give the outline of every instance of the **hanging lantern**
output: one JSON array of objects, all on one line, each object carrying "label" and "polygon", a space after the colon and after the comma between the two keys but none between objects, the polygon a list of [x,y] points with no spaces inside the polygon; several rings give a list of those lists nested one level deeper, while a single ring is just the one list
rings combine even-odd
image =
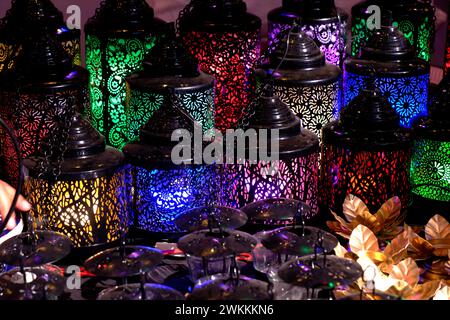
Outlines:
[{"label": "hanging lantern", "polygon": [[[304,219],[311,219],[317,212],[317,195],[319,140],[316,135],[302,127],[300,119],[277,97],[268,89],[258,100],[254,108],[254,114],[249,120],[246,130],[251,129],[256,130],[258,148],[252,148],[256,156],[258,152],[258,160],[261,156],[261,150],[265,148],[271,152],[271,156],[278,156],[278,160],[270,161],[256,160],[247,158],[251,151],[246,150],[246,157],[237,159],[239,164],[227,164],[225,170],[227,176],[226,181],[232,181],[231,185],[223,189],[224,195],[223,199],[229,200],[228,206],[241,207],[260,200],[285,198],[299,200],[304,202],[311,207],[311,213]],[[268,134],[264,137],[261,132],[266,130],[278,130],[278,137]],[[275,142],[279,143],[279,152],[270,151]],[[268,142],[271,146],[265,146]]]},{"label": "hanging lantern", "polygon": [[[31,157],[23,162],[29,173],[25,184],[24,193],[33,206],[32,213],[38,222],[39,228],[52,230],[68,236],[72,240],[74,247],[86,247],[110,243],[119,239],[121,226],[123,226],[126,215],[125,198],[125,172],[122,167],[124,157],[122,153],[112,147],[106,147],[104,138],[77,112],[71,119],[72,123],[68,132],[67,147],[61,164],[57,164],[57,159],[47,159],[46,156]],[[43,175],[41,168],[44,163],[48,165],[47,172]],[[60,171],[59,176],[55,178],[54,174],[55,170]]]},{"label": "hanging lantern", "polygon": [[91,117],[95,128],[105,135],[107,143],[112,146],[122,148],[127,142],[126,100],[127,96],[125,78],[135,72],[140,71],[145,56],[150,52],[154,45],[158,29],[162,23],[159,19],[155,19],[153,9],[149,7],[145,0],[108,0],[103,2],[95,14],[88,22],[85,27],[86,39],[86,65],[90,75]]},{"label": "hanging lantern", "polygon": [[374,31],[370,27],[370,20],[373,15],[379,13],[376,11],[369,11],[369,7],[374,5],[380,7],[381,21],[382,25],[396,26],[403,33],[415,50],[416,56],[428,62],[431,60],[434,45],[435,29],[435,9],[429,0],[399,0],[395,1],[383,0],[367,0],[352,7],[352,54],[356,56]]},{"label": "hanging lantern", "polygon": [[341,120],[327,125],[323,130],[323,142],[321,175],[319,183],[321,209],[328,213],[330,209],[337,213],[342,213],[342,206],[347,195],[351,194],[360,198],[368,207],[371,212],[375,212],[389,199],[395,196],[399,197],[405,209],[409,200],[409,169],[411,152],[409,131],[400,127],[398,116],[383,96],[379,90],[363,90],[341,113]]},{"label": "hanging lantern", "polygon": [[50,0],[13,0],[11,7],[7,12],[1,23],[0,40],[0,72],[13,66],[15,60],[20,53],[22,44],[28,40],[27,35],[34,32],[37,26],[42,23],[46,25],[49,31],[57,36],[58,41],[63,47],[76,65],[81,65],[80,29],[68,29],[62,14],[54,5]]},{"label": "hanging lantern", "polygon": [[270,58],[270,63],[262,66],[261,70],[257,71],[258,80],[273,82],[274,92],[283,102],[287,104],[302,121],[302,126],[320,136],[323,126],[338,118],[341,105],[341,70],[337,66],[326,64],[324,56],[312,39],[295,27],[290,34],[288,39],[284,39]]},{"label": "hanging lantern", "polygon": [[411,180],[413,196],[413,207],[417,207],[418,211],[415,218],[420,220],[415,222],[426,224],[430,218],[436,214],[440,214],[445,217],[450,218],[450,105],[449,101],[450,97],[450,79],[448,75],[440,84],[440,91],[430,110],[430,116],[418,119],[414,126],[415,135],[412,158],[411,173]]},{"label": "hanging lantern", "polygon": [[130,97],[127,106],[127,117],[130,141],[139,136],[139,131],[148,121],[163,102],[168,89],[173,89],[184,110],[188,112],[202,127],[204,131],[214,128],[214,78],[198,70],[198,65],[194,58],[187,52],[176,37],[174,26],[170,23],[167,33],[154,48],[150,56],[144,63],[144,70],[127,78],[127,82],[130,92]]},{"label": "hanging lantern", "polygon": [[216,110],[215,125],[217,129],[223,131],[229,128],[236,128],[240,119],[245,114],[244,110],[252,99],[252,94],[254,90],[254,83],[252,75],[252,71],[258,61],[260,53],[260,39],[261,19],[247,12],[245,1],[239,0],[222,0],[202,1],[192,0],[179,17],[180,33],[187,48],[198,59],[201,70],[215,77],[216,81],[215,94],[215,104]]},{"label": "hanging lantern", "polygon": [[131,223],[137,229],[153,235],[158,238],[177,238],[183,230],[177,228],[174,221],[181,213],[191,209],[203,206],[208,203],[209,192],[208,181],[213,181],[214,177],[210,176],[214,171],[204,165],[186,164],[192,160],[185,154],[181,165],[174,164],[171,157],[173,149],[178,143],[171,140],[172,134],[178,129],[184,129],[191,133],[193,140],[194,122],[179,107],[174,105],[173,96],[166,94],[162,106],[154,112],[153,116],[142,129],[140,135],[140,141],[126,145],[124,149],[127,163],[131,164],[133,199],[133,217]]},{"label": "hanging lantern", "polygon": [[[49,135],[67,115],[73,104],[80,113],[87,109],[88,72],[81,67],[73,66],[70,58],[57,40],[56,36],[50,33],[47,27],[42,28],[24,43],[22,53],[13,69],[2,74],[2,80],[0,86],[0,114],[14,130],[20,145],[23,159],[42,150],[42,146],[47,140],[56,139],[59,137]],[[9,176],[17,176],[17,173],[11,172],[18,167],[13,164],[17,161],[12,146],[8,146],[1,151],[3,157],[13,165],[6,168]]]},{"label": "hanging lantern", "polygon": [[345,57],[345,52],[346,32],[348,20],[348,15],[342,10],[335,6],[334,0],[283,0],[282,7],[273,10],[268,14],[269,26],[269,33],[268,37],[269,43],[269,47],[273,47],[279,40],[278,38],[280,33],[289,29],[296,23],[301,21],[302,27],[302,31],[306,32],[312,39],[316,41],[321,50],[324,54],[327,62],[341,67]]},{"label": "hanging lantern", "polygon": [[429,64],[422,60],[414,57],[414,50],[400,31],[394,27],[382,27],[379,31],[375,32],[361,52],[360,58],[349,59],[345,62],[344,85],[344,106],[348,105],[363,89],[367,80],[374,78],[377,86],[383,94],[387,96],[390,104],[400,116],[401,125],[409,128],[416,117],[427,114],[429,77],[430,69]]}]

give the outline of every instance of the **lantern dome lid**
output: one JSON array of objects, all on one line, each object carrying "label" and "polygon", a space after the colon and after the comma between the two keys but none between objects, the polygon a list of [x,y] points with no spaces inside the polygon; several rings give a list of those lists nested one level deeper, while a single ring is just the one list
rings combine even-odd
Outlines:
[{"label": "lantern dome lid", "polygon": [[301,31],[299,26],[295,26],[288,34],[285,39],[281,40],[279,44],[273,53],[269,58],[272,66],[276,66],[281,63],[280,68],[292,68],[303,69],[316,68],[325,66],[326,62],[325,57],[313,39],[311,38],[305,33]]},{"label": "lantern dome lid", "polygon": [[257,70],[257,74],[261,79],[272,80],[276,83],[282,82],[286,85],[298,86],[299,85],[314,85],[327,84],[336,81],[342,74],[341,69],[337,66],[326,63],[325,57],[315,42],[305,33],[300,31],[300,27],[296,26],[288,33],[284,39],[280,41],[275,50],[269,57],[269,63],[262,66],[261,69]]},{"label": "lantern dome lid", "polygon": [[[164,102],[159,109],[155,112],[150,120],[141,129],[139,141],[130,143],[125,146],[123,150],[127,161],[133,165],[144,167],[151,167],[156,166],[159,168],[175,166],[171,157],[173,148],[180,142],[172,141],[172,134],[177,130],[186,130],[186,133],[190,133],[191,142],[192,142],[196,123],[182,108],[178,107],[174,99],[174,94],[172,93],[165,96]],[[187,163],[192,160],[192,156],[184,155]],[[193,148],[193,143],[190,144]]]},{"label": "lantern dome lid", "polygon": [[[260,137],[258,130],[278,130],[279,134],[279,155],[281,159],[292,158],[313,153],[319,150],[319,138],[313,133],[303,128],[300,120],[286,104],[278,97],[273,94],[272,87],[267,86],[256,102],[254,107],[254,113],[249,119],[247,125],[243,128],[244,130],[253,129],[257,130],[258,138]],[[262,146],[258,143],[259,148]],[[269,134],[267,136],[272,139]]]},{"label": "lantern dome lid", "polygon": [[380,61],[393,61],[414,59],[415,56],[414,49],[408,40],[398,28],[391,26],[383,26],[380,30],[376,30],[361,50],[361,58],[366,59]]},{"label": "lantern dome lid", "polygon": [[72,60],[57,39],[57,35],[51,32],[47,25],[26,37],[23,45],[21,54],[18,58],[13,68],[3,73],[2,87],[6,89],[15,90],[19,87],[23,90],[37,92],[48,89],[54,90],[69,87],[79,87],[88,85],[88,73],[86,69],[77,66],[73,66]]},{"label": "lantern dome lid", "polygon": [[180,14],[180,32],[195,31],[219,32],[236,31],[251,31],[259,29],[263,24],[260,18],[247,12],[247,4],[242,0],[210,0],[208,1],[191,1],[184,10]]},{"label": "lantern dome lid", "polygon": [[396,27],[390,26],[384,26],[379,30],[375,31],[366,44],[361,50],[359,57],[348,59],[345,63],[345,70],[357,74],[366,74],[375,71],[375,75],[398,76],[407,76],[422,75],[430,72],[430,65],[425,61],[415,57],[415,53],[414,49],[404,35]]},{"label": "lantern dome lid", "polygon": [[153,8],[149,6],[145,0],[107,0],[102,2],[100,6],[96,11],[95,15],[89,19],[85,26],[85,31],[88,33],[95,32],[116,33],[127,33],[151,31],[158,28],[163,22],[162,20],[155,18]]},{"label": "lantern dome lid", "polygon": [[442,141],[450,141],[450,74],[448,74],[441,82],[438,87],[438,90],[434,100],[429,109],[429,115],[427,116],[421,117],[416,120],[413,125],[415,132],[419,137],[425,137],[433,140]]},{"label": "lantern dome lid", "polygon": [[324,127],[323,134],[323,142],[326,144],[334,144],[351,147],[365,149],[384,149],[404,147],[408,147],[410,142],[410,131],[401,127],[399,117],[386,98],[378,89],[373,89],[369,88],[361,92],[341,113],[341,117],[339,122],[335,121]]},{"label": "lantern dome lid", "polygon": [[67,29],[62,12],[59,11],[50,0],[17,0],[12,2],[12,6],[7,12],[5,16],[2,20],[3,30],[5,36],[16,37],[23,41],[23,36],[32,32],[38,28],[45,26],[55,32]]},{"label": "lantern dome lid", "polygon": [[[58,179],[63,180],[78,180],[93,179],[112,174],[122,166],[124,158],[123,153],[113,147],[107,147],[103,136],[99,134],[85,118],[78,113],[71,118],[71,125],[68,134],[67,146],[63,158],[61,166],[61,174]],[[24,164],[29,170],[31,175],[35,177],[39,176],[40,164],[44,161],[43,156],[35,156],[24,160]],[[52,173],[55,166],[55,159],[51,159],[51,168],[47,171]],[[44,178],[51,179],[48,173]]]},{"label": "lantern dome lid", "polygon": [[144,70],[128,77],[127,80],[131,88],[139,88],[142,90],[150,90],[154,92],[166,93],[169,87],[178,90],[176,91],[188,92],[214,86],[214,77],[199,71],[198,63],[194,56],[189,53],[175,33],[175,28],[173,23],[166,24],[166,32],[161,36],[156,45],[144,62]]}]

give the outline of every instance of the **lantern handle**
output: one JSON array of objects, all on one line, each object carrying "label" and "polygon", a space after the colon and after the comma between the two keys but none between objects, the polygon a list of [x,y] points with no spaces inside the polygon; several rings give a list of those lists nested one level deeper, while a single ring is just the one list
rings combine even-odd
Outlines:
[{"label": "lantern handle", "polygon": [[14,211],[22,189],[24,180],[24,174],[22,169],[23,161],[20,149],[19,144],[15,135],[12,130],[5,122],[1,117],[0,119],[0,125],[5,129],[7,133],[10,137],[12,141],[14,149],[18,157],[18,167],[19,177],[15,194],[14,195],[13,200],[6,216],[0,227],[0,234],[2,234],[11,218]]}]

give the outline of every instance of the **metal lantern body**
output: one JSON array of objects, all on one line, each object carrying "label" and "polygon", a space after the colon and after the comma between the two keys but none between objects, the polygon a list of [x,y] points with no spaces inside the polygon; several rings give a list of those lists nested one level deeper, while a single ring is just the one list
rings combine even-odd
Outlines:
[{"label": "metal lantern body", "polygon": [[108,0],[103,2],[94,15],[87,23],[85,27],[86,39],[86,65],[90,75],[91,119],[95,128],[99,130],[105,137],[108,144],[115,147],[122,148],[127,142],[126,100],[127,94],[125,78],[141,69],[144,58],[151,50],[155,43],[157,33],[162,21],[155,19],[153,9],[149,7],[145,0]]},{"label": "metal lantern body", "polygon": [[374,11],[367,11],[370,6],[375,5],[380,8],[381,17],[383,25],[391,25],[397,27],[403,33],[415,50],[416,56],[428,62],[431,60],[434,45],[435,29],[435,10],[430,1],[424,0],[400,0],[396,1],[382,0],[367,0],[352,7],[352,54],[356,56],[374,31],[369,29],[369,25],[368,21],[374,13]]},{"label": "metal lantern body", "polygon": [[414,50],[400,31],[394,27],[382,27],[382,29],[374,33],[366,46],[362,49],[360,58],[349,59],[345,62],[344,81],[344,106],[348,105],[364,88],[367,81],[374,81],[382,93],[388,97],[388,101],[399,115],[403,126],[410,128],[412,121],[419,116],[427,114],[429,77],[430,67],[425,61],[414,57]]},{"label": "metal lantern body", "polygon": [[346,197],[351,194],[360,198],[368,207],[371,212],[375,212],[389,199],[395,196],[399,197],[405,209],[409,200],[409,169],[411,153],[410,134],[408,130],[401,127],[399,123],[399,118],[380,91],[365,90],[350,103],[348,107],[341,112],[341,120],[327,125],[323,130],[322,164],[320,182],[320,207],[328,213],[330,209],[337,213],[342,213],[342,206]]},{"label": "metal lantern body", "polygon": [[[271,146],[265,146],[266,139],[262,139],[260,130],[279,130],[279,145],[278,160],[270,162],[245,158],[237,160],[236,164],[226,164],[225,168],[226,180],[229,185],[224,191],[223,199],[228,201],[227,205],[240,208],[259,200],[284,198],[300,200],[311,207],[310,214],[304,218],[310,220],[317,212],[317,192],[318,174],[319,140],[316,135],[302,127],[300,119],[277,97],[269,93],[260,98],[254,109],[255,113],[250,119],[246,129],[255,129],[258,133],[258,150],[267,147],[269,151]],[[270,136],[269,144],[275,138]],[[271,172],[271,168],[275,168],[277,172]]]},{"label": "metal lantern body", "polygon": [[37,218],[39,228],[56,231],[68,236],[72,240],[74,247],[86,247],[110,243],[119,239],[121,226],[126,226],[126,202],[125,173],[123,166],[124,155],[119,151],[111,147],[106,147],[104,138],[80,114],[76,114],[72,119],[67,146],[60,169],[61,173],[55,182],[51,173],[58,166],[51,159],[49,171],[51,175],[41,173],[41,165],[46,162],[44,157],[30,157],[24,163],[29,172],[25,185],[24,192],[28,199],[33,205],[32,213]]},{"label": "metal lantern body", "polygon": [[261,19],[247,12],[246,5],[242,0],[225,0],[197,1],[193,0],[189,6],[180,16],[180,33],[187,48],[197,59],[202,71],[215,77],[216,81],[215,92],[215,125],[217,129],[223,131],[229,128],[236,128],[240,120],[245,113],[245,109],[251,101],[255,85],[252,72],[260,56],[260,39]]},{"label": "metal lantern body", "polygon": [[140,141],[127,144],[124,148],[127,163],[131,164],[130,184],[132,192],[132,217],[130,221],[134,228],[160,238],[170,239],[178,237],[183,230],[178,229],[174,221],[181,213],[194,208],[204,206],[208,200],[209,189],[207,181],[215,179],[209,175],[215,171],[206,166],[186,163],[193,159],[186,158],[184,164],[176,165],[171,160],[172,151],[177,143],[171,140],[172,133],[178,129],[184,129],[194,133],[194,124],[192,120],[166,97],[162,106],[154,112],[153,116],[141,130]]},{"label": "metal lantern body", "polygon": [[175,31],[171,30],[156,46],[149,57],[144,63],[144,70],[127,78],[127,82],[130,96],[127,105],[127,117],[130,141],[138,137],[141,127],[145,125],[155,112],[162,104],[169,89],[173,89],[177,97],[178,104],[194,119],[200,124],[205,132],[214,128],[214,78],[198,70],[198,64],[190,55],[176,38]]},{"label": "metal lantern body", "polygon": [[416,202],[421,203],[419,214],[423,223],[426,223],[431,217],[437,213],[449,218],[450,216],[450,106],[449,102],[450,94],[450,86],[449,75],[442,82],[440,86],[440,90],[430,110],[430,115],[417,120],[414,126],[415,133],[411,166],[411,179],[413,198],[413,207]]},{"label": "metal lantern body", "polygon": [[306,32],[311,38],[315,40],[326,58],[327,63],[342,66],[345,56],[345,47],[348,19],[348,15],[342,10],[336,7],[333,0],[283,0],[282,7],[273,10],[268,14],[269,26],[268,24],[269,32],[268,37],[269,47],[274,47],[279,40],[279,34],[291,28],[296,23],[300,22],[302,26],[302,31]]},{"label": "metal lantern body", "polygon": [[22,46],[27,39],[27,35],[34,32],[35,28],[42,23],[45,24],[49,31],[57,36],[58,41],[69,55],[75,64],[81,66],[80,30],[76,29],[68,29],[62,14],[54,5],[50,0],[13,0],[10,8],[1,22],[0,33],[0,67],[0,71],[13,67],[15,61],[20,53]]},{"label": "metal lantern body", "polygon": [[[73,66],[70,58],[57,40],[56,36],[51,34],[44,30],[43,34],[37,35],[24,44],[21,55],[13,68],[3,74],[0,89],[0,113],[3,119],[14,129],[19,142],[23,159],[40,151],[43,144],[58,125],[68,114],[74,104],[80,113],[89,108],[87,96],[88,88],[88,72],[81,67]],[[11,145],[3,149],[1,155],[13,163],[16,157]],[[6,170],[16,170],[17,166],[11,165]]]},{"label": "metal lantern body", "polygon": [[[259,81],[268,81],[273,83],[274,92],[302,121],[302,126],[320,136],[322,127],[332,121],[338,119],[341,102],[342,71],[337,66],[326,64],[324,56],[311,38],[296,29],[291,32],[288,41],[284,40],[278,48],[270,57],[270,62],[257,71]],[[286,55],[286,45],[288,50]]]}]

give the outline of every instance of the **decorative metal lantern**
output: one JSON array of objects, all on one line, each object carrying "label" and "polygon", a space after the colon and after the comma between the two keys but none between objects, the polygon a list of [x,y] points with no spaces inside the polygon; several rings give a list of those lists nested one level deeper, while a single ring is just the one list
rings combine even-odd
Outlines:
[{"label": "decorative metal lantern", "polygon": [[415,135],[412,158],[411,173],[411,180],[413,196],[413,207],[417,207],[420,211],[416,218],[420,218],[421,222],[425,224],[434,214],[440,214],[449,218],[450,216],[450,102],[450,77],[448,76],[440,83],[440,90],[430,110],[430,116],[418,119],[414,126]]},{"label": "decorative metal lantern", "polygon": [[[260,160],[256,162],[252,159],[245,158],[237,159],[239,164],[226,164],[225,171],[227,176],[226,181],[232,181],[229,187],[223,190],[224,194],[223,199],[229,200],[228,206],[241,207],[260,200],[283,198],[301,200],[311,207],[310,214],[304,218],[310,220],[317,212],[317,192],[319,153],[319,140],[316,135],[302,127],[300,119],[281,100],[268,90],[258,100],[254,108],[254,114],[250,119],[245,129],[253,129],[257,130],[258,150],[267,147],[269,151],[271,146],[265,146],[266,141],[262,138],[260,130],[278,130],[279,152],[271,151],[273,155],[277,155],[279,160],[269,162]],[[272,141],[278,137],[270,136],[269,141],[273,146]]]},{"label": "decorative metal lantern", "polygon": [[75,65],[81,65],[80,29],[69,29],[63,19],[63,15],[54,5],[50,0],[13,0],[10,8],[1,22],[0,41],[0,72],[13,66],[15,60],[20,53],[22,44],[28,40],[27,35],[34,32],[38,25],[45,24],[49,31],[57,36],[58,40],[72,59]]},{"label": "decorative metal lantern", "polygon": [[379,90],[363,90],[341,113],[341,120],[327,125],[323,130],[322,166],[319,184],[321,209],[328,213],[330,209],[337,213],[342,213],[342,205],[347,195],[352,194],[358,197],[368,205],[369,210],[376,212],[383,203],[394,196],[398,196],[402,202],[403,208],[407,206],[409,199],[409,170],[411,154],[410,135],[408,129],[400,128],[399,117]]},{"label": "decorative metal lantern", "polygon": [[334,120],[338,119],[342,99],[341,98],[342,73],[338,66],[326,64],[324,56],[312,39],[296,28],[289,33],[289,39],[283,40],[276,50],[270,57],[270,62],[257,71],[258,80],[273,82],[274,92],[283,102],[287,104],[302,121],[302,126],[320,136],[323,126]]},{"label": "decorative metal lantern", "polygon": [[144,58],[154,46],[157,34],[162,21],[154,18],[153,9],[143,0],[108,0],[103,2],[94,15],[87,23],[85,27],[86,39],[86,65],[90,75],[91,117],[95,128],[104,134],[108,144],[115,147],[122,148],[127,142],[126,100],[127,96],[125,78],[141,69]]},{"label": "decorative metal lantern", "polygon": [[352,55],[357,56],[361,48],[365,47],[365,43],[373,32],[369,27],[368,21],[375,12],[367,10],[373,5],[380,7],[381,20],[382,24],[398,27],[408,40],[415,50],[416,56],[428,62],[431,60],[434,45],[435,29],[435,9],[429,0],[400,0],[396,1],[382,0],[367,0],[352,7]]},{"label": "decorative metal lantern", "polygon": [[213,181],[214,177],[209,175],[215,171],[203,165],[198,165],[189,163],[192,159],[186,155],[182,164],[177,165],[172,162],[171,156],[173,148],[178,144],[171,140],[173,132],[178,129],[184,129],[191,133],[194,132],[194,121],[184,113],[181,108],[174,105],[173,95],[165,95],[164,103],[158,110],[154,112],[153,116],[141,130],[139,142],[127,144],[124,148],[127,163],[131,164],[131,182],[133,202],[131,223],[137,229],[159,238],[177,238],[183,230],[178,229],[174,221],[180,214],[190,209],[203,206],[208,203],[209,192],[208,181]]},{"label": "decorative metal lantern", "polygon": [[247,12],[246,5],[243,0],[219,0],[203,1],[193,0],[182,12],[179,19],[180,33],[187,48],[198,59],[201,70],[215,77],[216,81],[215,94],[215,105],[216,109],[215,124],[217,129],[223,131],[229,128],[236,128],[241,118],[245,114],[244,110],[251,102],[255,84],[252,75],[252,71],[258,61],[260,53],[260,37],[261,19]]},{"label": "decorative metal lantern", "polygon": [[[0,88],[0,112],[2,116],[15,132],[19,142],[23,159],[42,150],[43,143],[48,139],[56,139],[59,137],[49,135],[68,114],[72,105],[76,105],[77,111],[82,112],[88,108],[87,92],[88,88],[88,73],[85,69],[72,65],[72,61],[59,42],[56,36],[45,27],[29,37],[23,46],[22,53],[13,69],[3,73]],[[13,163],[15,158],[12,147],[2,148],[2,156]],[[16,170],[16,166],[14,165],[6,169],[10,171],[10,176],[18,176],[12,170]]]},{"label": "decorative metal lantern", "polygon": [[[125,172],[123,165],[124,155],[119,151],[111,147],[106,147],[104,138],[77,112],[71,119],[70,129],[67,133],[68,138],[65,151],[63,155],[62,163],[58,163],[59,153],[53,157],[43,156],[27,158],[23,163],[29,172],[25,185],[24,192],[33,207],[31,214],[35,215],[39,228],[52,230],[68,236],[72,240],[74,247],[86,247],[110,243],[119,239],[121,230],[126,223],[126,203]],[[59,175],[55,177],[55,171],[59,171]],[[45,172],[41,171],[44,166]]]},{"label": "decorative metal lantern", "polygon": [[190,114],[202,127],[204,131],[214,128],[214,78],[198,70],[198,65],[194,58],[186,51],[176,36],[173,24],[169,24],[167,35],[161,37],[160,43],[152,50],[151,56],[144,62],[144,70],[127,78],[127,83],[131,94],[127,106],[127,117],[130,141],[139,136],[139,131],[148,121],[163,102],[168,89],[173,89],[182,108]]},{"label": "decorative metal lantern", "polygon": [[302,31],[306,32],[311,38],[315,40],[324,54],[327,62],[341,67],[345,57],[345,52],[346,32],[348,20],[348,15],[342,10],[335,6],[334,0],[283,0],[282,7],[273,10],[268,14],[269,26],[269,33],[268,37],[269,43],[269,47],[273,47],[278,41],[279,33],[289,29],[301,19],[302,25]]},{"label": "decorative metal lantern", "polygon": [[344,105],[348,105],[363,89],[367,80],[375,80],[376,85],[383,94],[387,95],[389,102],[399,115],[402,125],[409,128],[416,117],[427,114],[429,77],[430,69],[429,64],[422,60],[414,57],[414,50],[401,32],[396,27],[382,27],[379,31],[375,32],[361,52],[360,58],[349,59],[345,62],[344,85]]}]

